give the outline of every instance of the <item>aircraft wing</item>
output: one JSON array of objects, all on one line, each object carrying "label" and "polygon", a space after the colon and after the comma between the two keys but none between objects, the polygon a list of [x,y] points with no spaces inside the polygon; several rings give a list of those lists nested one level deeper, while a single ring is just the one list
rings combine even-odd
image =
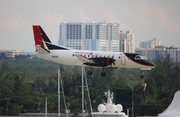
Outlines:
[{"label": "aircraft wing", "polygon": [[83,56],[78,54],[74,54],[74,56],[75,56],[83,63],[95,63],[91,60],[90,60],[87,58]]}]

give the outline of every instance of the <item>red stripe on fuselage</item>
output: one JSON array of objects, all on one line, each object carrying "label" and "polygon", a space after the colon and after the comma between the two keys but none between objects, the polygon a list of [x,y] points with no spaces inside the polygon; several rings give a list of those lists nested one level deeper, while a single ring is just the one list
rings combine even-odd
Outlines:
[{"label": "red stripe on fuselage", "polygon": [[106,62],[106,66],[110,65],[109,64],[109,57],[108,57]]},{"label": "red stripe on fuselage", "polygon": [[44,48],[44,45],[42,37],[41,32],[40,26],[37,26],[33,25],[33,29],[34,37],[35,45],[39,45]]}]

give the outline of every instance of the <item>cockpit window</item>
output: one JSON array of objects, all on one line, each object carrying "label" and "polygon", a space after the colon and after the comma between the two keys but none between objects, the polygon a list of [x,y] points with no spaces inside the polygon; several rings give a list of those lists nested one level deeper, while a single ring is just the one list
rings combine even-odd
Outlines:
[{"label": "cockpit window", "polygon": [[135,60],[146,60],[148,59],[144,56],[140,55],[136,55],[135,58]]}]

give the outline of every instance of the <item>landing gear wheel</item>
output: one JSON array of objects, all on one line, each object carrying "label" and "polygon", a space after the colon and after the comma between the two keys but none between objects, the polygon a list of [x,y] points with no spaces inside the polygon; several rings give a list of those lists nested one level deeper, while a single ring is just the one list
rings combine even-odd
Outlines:
[{"label": "landing gear wheel", "polygon": [[103,71],[101,74],[102,78],[103,77],[106,75]]},{"label": "landing gear wheel", "polygon": [[88,75],[92,75],[92,71],[88,71],[88,73],[87,71]]},{"label": "landing gear wheel", "polygon": [[144,76],[142,75],[140,75],[140,78],[144,78]]}]

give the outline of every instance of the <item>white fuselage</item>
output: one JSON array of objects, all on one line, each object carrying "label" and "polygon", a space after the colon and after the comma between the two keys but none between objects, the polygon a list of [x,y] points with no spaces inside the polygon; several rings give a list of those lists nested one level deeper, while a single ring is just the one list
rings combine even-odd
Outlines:
[{"label": "white fuselage", "polygon": [[[38,57],[48,60],[58,63],[66,65],[77,66],[88,66],[84,64],[75,56],[73,55],[76,54],[81,55],[87,58],[103,57],[107,57],[112,58],[113,56],[116,61],[115,62],[115,66],[114,64],[110,67],[119,68],[150,68],[150,66],[147,67],[146,65],[140,64],[134,61],[133,61],[126,56],[123,52],[107,52],[91,51],[73,50],[51,50],[49,54],[44,54],[38,53],[34,54]],[[105,67],[109,67],[111,66],[107,66]],[[91,67],[93,67],[92,65]]]}]

